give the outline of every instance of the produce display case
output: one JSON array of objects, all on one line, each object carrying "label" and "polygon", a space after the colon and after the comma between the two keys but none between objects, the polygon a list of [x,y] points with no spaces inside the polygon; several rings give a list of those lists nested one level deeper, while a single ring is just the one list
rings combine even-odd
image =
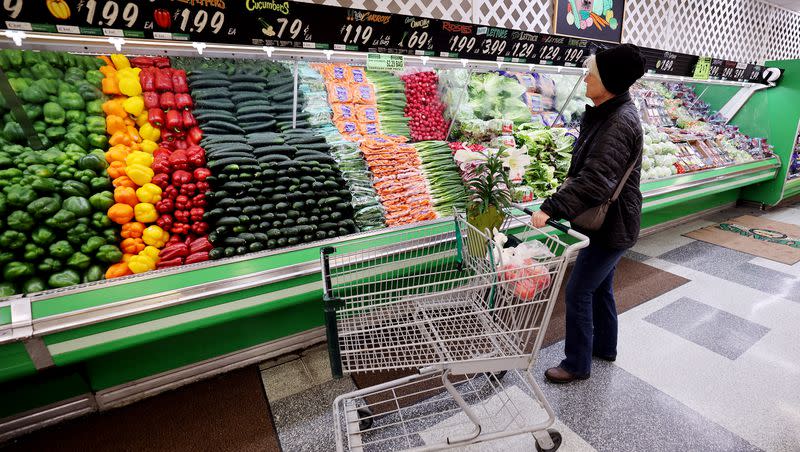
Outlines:
[{"label": "produce display case", "polygon": [[[348,134],[348,121],[326,120],[340,105],[329,98],[336,89],[335,71],[326,79],[326,65],[364,66],[365,54],[339,52],[334,56],[311,50],[273,49],[270,53],[244,46],[207,45],[198,70],[209,70],[218,58],[248,58],[251,65],[278,65],[291,83],[291,123],[304,122],[331,143],[331,157],[342,171],[341,179],[354,198],[368,190],[374,204],[359,205],[353,210],[382,211],[382,216],[354,217],[354,228],[323,237],[286,242],[269,250],[235,250],[230,257],[7,298],[0,301],[0,379],[16,395],[0,417],[7,417],[0,434],[14,435],[31,423],[27,410],[66,400],[73,406],[57,405],[71,415],[93,409],[94,403],[103,408],[124,404],[147,393],[323,339],[319,252],[325,246],[358,248],[360,237],[385,237],[390,244],[399,228],[415,229],[421,222],[439,224],[444,232],[453,226],[447,212],[464,205],[458,165],[451,158],[458,148],[441,141],[503,146],[508,138],[530,146],[526,153],[539,164],[520,179],[519,199],[534,207],[563,180],[568,159],[564,142],[576,133],[582,99],[582,69],[510,64],[499,73],[495,64],[409,57],[404,78],[367,73],[377,96],[377,116],[386,133],[406,135],[410,142],[391,147],[415,155],[418,162],[413,176],[425,181],[427,197],[414,215],[392,215],[392,195],[376,184],[382,164],[374,159],[387,157],[372,148],[337,138]],[[675,140],[706,152],[703,164],[681,174],[662,172],[643,182],[643,227],[652,227],[736,201],[743,187],[774,179],[781,163],[774,156],[738,159],[714,149],[709,137],[685,137],[675,130]],[[192,45],[131,40],[121,52],[130,55],[170,55],[174,67],[185,67],[189,75],[200,58]],[[92,44],[31,33],[24,42],[24,48],[102,54],[115,52],[101,40]],[[501,102],[471,118],[458,118],[460,109],[476,91],[486,95],[489,82],[514,78]],[[675,126],[664,105],[651,91],[636,98],[646,106],[643,119],[661,139],[664,128]],[[509,131],[502,120],[497,128],[488,131],[475,121],[490,121],[494,111],[516,114],[514,118],[497,118],[513,124]],[[416,84],[426,94],[408,112],[403,85]],[[689,80],[649,75],[645,83],[662,84]],[[709,81],[708,85],[744,89],[745,83]],[[431,106],[425,113],[442,119],[423,118],[415,112],[422,103]],[[534,149],[541,138],[555,143]],[[468,79],[447,74],[466,70]],[[212,123],[197,116],[201,128]],[[358,175],[370,170],[372,177],[365,180]],[[470,94],[469,79],[478,80],[473,90]],[[430,184],[431,178],[441,178],[442,183]],[[193,94],[204,88],[190,87]],[[10,40],[1,47],[14,47]]]}]

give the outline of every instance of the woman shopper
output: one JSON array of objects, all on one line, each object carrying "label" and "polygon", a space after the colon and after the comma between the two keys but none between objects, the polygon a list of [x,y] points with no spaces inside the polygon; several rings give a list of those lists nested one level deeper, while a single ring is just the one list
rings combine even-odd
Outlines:
[{"label": "woman shopper", "polygon": [[558,367],[549,368],[544,375],[552,383],[566,383],[590,377],[592,355],[611,362],[617,358],[617,317],[613,288],[614,269],[624,252],[635,244],[639,233],[642,198],[639,186],[643,143],[643,135],[638,112],[628,92],[629,87],[644,74],[644,60],[636,46],[624,44],[601,52],[587,59],[586,95],[595,105],[586,107],[579,136],[575,143],[567,182],[541,206],[541,210],[533,215],[532,224],[542,228],[548,218],[574,220],[583,213],[609,202],[621,184],[619,195],[611,204],[599,230],[583,230],[577,225],[572,226],[591,237],[590,246],[580,251],[566,288],[566,317],[565,358]]}]

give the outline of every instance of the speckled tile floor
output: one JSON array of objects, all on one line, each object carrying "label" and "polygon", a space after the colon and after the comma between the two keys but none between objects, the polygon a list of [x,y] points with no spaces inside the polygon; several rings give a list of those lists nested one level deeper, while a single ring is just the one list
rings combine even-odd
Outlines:
[{"label": "speckled tile floor", "polygon": [[[625,256],[689,279],[688,283],[620,315],[619,355],[616,363],[594,362],[591,379],[565,386],[544,383],[543,370],[558,363],[563,356],[563,341],[542,350],[533,374],[558,417],[555,426],[564,438],[561,451],[771,451],[800,452],[800,341],[797,333],[800,322],[800,265],[789,266],[681,236],[686,232],[739,215],[763,215],[773,220],[800,224],[800,204],[765,213],[746,208],[734,208],[644,238]],[[262,371],[283,450],[288,452],[335,450],[332,405],[334,397],[356,389],[350,377],[331,381],[325,348],[313,349]],[[455,450],[516,452],[535,450],[531,435],[519,435]],[[509,400],[521,406],[531,406],[530,416],[542,415],[527,387],[511,372],[503,380]],[[463,414],[433,416],[415,439],[420,446],[431,440],[431,432],[460,420]],[[388,446],[378,450],[394,450]]]}]

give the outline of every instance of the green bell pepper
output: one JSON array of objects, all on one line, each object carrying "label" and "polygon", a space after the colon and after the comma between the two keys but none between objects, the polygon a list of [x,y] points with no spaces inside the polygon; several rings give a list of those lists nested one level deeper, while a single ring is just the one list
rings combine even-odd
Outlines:
[{"label": "green bell pepper", "polygon": [[0,236],[0,246],[6,249],[21,249],[24,245],[26,241],[26,236],[22,232],[11,230],[5,230]]},{"label": "green bell pepper", "polygon": [[86,81],[96,88],[100,88],[102,83],[103,78],[105,77],[100,71],[96,70],[88,70],[85,75]]},{"label": "green bell pepper", "polygon": [[11,142],[22,142],[26,137],[21,125],[15,122],[7,122],[4,127],[2,133],[3,138]]},{"label": "green bell pepper", "polygon": [[37,268],[40,272],[45,273],[51,273],[56,272],[62,269],[63,265],[59,260],[49,257],[44,259],[38,264]]},{"label": "green bell pepper", "polygon": [[88,142],[90,147],[95,148],[104,148],[108,147],[108,139],[106,135],[102,134],[96,134],[92,133],[88,135]]},{"label": "green bell pepper", "polygon": [[119,230],[115,227],[108,227],[103,229],[101,233],[101,237],[105,238],[107,243],[115,243],[119,242],[120,237],[119,236]]},{"label": "green bell pepper", "polygon": [[66,198],[62,204],[62,208],[74,213],[76,217],[86,217],[92,214],[92,208],[90,203],[88,199],[83,197],[77,196],[73,196]]},{"label": "green bell pepper", "polygon": [[65,116],[65,118],[68,123],[78,123],[80,124],[85,123],[86,117],[85,111],[77,110],[67,110]]},{"label": "green bell pepper", "polygon": [[98,236],[94,236],[86,240],[84,244],[81,246],[80,251],[85,254],[94,254],[99,248],[108,242],[102,237]]},{"label": "green bell pepper", "polygon": [[92,221],[91,223],[94,228],[100,230],[107,228],[113,224],[112,220],[107,215],[106,211],[99,212],[95,212],[92,217]]},{"label": "green bell pepper", "polygon": [[7,297],[11,296],[17,293],[15,288],[13,284],[9,283],[0,283],[0,298]]},{"label": "green bell pepper", "polygon": [[55,233],[50,229],[41,225],[40,227],[36,228],[31,235],[31,240],[36,244],[42,246],[47,246],[51,244],[55,241],[56,237]]},{"label": "green bell pepper", "polygon": [[75,179],[88,186],[90,183],[92,178],[96,177],[96,173],[91,170],[80,170],[75,172],[74,179]]},{"label": "green bell pepper", "polygon": [[71,180],[76,170],[68,167],[69,168],[57,168],[56,172],[54,177],[60,181],[66,181]]},{"label": "green bell pepper", "polygon": [[76,144],[83,149],[88,149],[88,140],[86,134],[70,131],[64,136],[64,141],[68,144]]},{"label": "green bell pepper", "polygon": [[63,125],[66,119],[66,114],[64,109],[58,103],[52,102],[45,103],[43,108],[44,118],[45,122],[52,125]]},{"label": "green bell pepper", "polygon": [[95,211],[105,214],[107,211],[115,202],[113,194],[111,191],[106,190],[101,192],[96,193],[89,198],[89,202]]},{"label": "green bell pepper", "polygon": [[[67,125],[67,133],[75,133],[81,135],[85,135],[89,133],[84,123],[71,123]],[[82,149],[87,146],[81,146]],[[66,141],[64,144],[67,145]]]},{"label": "green bell pepper", "polygon": [[25,245],[23,257],[27,262],[35,261],[44,256],[45,250],[37,245],[35,244],[29,243]]},{"label": "green bell pepper", "polygon": [[72,212],[64,209],[60,209],[56,214],[49,218],[45,220],[45,224],[50,227],[58,229],[68,229],[73,227],[77,222],[76,215]]},{"label": "green bell pepper", "polygon": [[5,50],[1,51],[0,52],[0,68],[7,72],[11,69],[11,66],[8,57],[5,52]]},{"label": "green bell pepper", "polygon": [[26,209],[28,213],[37,219],[45,219],[53,215],[61,209],[61,202],[57,195],[52,197],[51,196],[39,198],[29,203]]},{"label": "green bell pepper", "polygon": [[73,248],[69,242],[65,240],[61,240],[54,243],[49,246],[49,252],[50,256],[57,259],[64,260],[71,256],[74,252]]},{"label": "green bell pepper", "polygon": [[4,214],[7,210],[7,201],[6,196],[4,193],[0,193],[0,215]]},{"label": "green bell pepper", "polygon": [[[48,100],[48,95],[41,87],[34,84],[29,86],[23,90],[20,94],[20,98],[26,102],[39,104],[44,103]],[[80,101],[83,101],[82,97]],[[83,108],[83,105],[80,107]]]},{"label": "green bell pepper", "polygon": [[[63,152],[57,148],[52,147],[47,150],[41,153],[42,159],[47,163],[60,164],[67,160],[67,155]],[[64,134],[66,131],[64,128]]]},{"label": "green bell pepper", "polygon": [[28,88],[31,83],[33,83],[33,80],[21,76],[17,77],[13,77],[9,78],[9,83],[14,91],[18,94]]},{"label": "green bell pepper", "polygon": [[56,79],[60,76],[54,69],[51,65],[46,62],[42,61],[33,65],[31,70],[39,77],[45,79]]},{"label": "green bell pepper", "polygon": [[26,176],[31,176],[35,177],[30,183],[38,179],[49,178],[53,175],[53,171],[47,166],[42,164],[35,164],[28,167]]},{"label": "green bell pepper", "polygon": [[123,255],[122,251],[118,247],[114,245],[103,245],[97,250],[96,257],[99,261],[109,264],[113,264],[118,262],[122,259]]},{"label": "green bell pepper", "polygon": [[17,178],[21,178],[23,174],[23,171],[17,168],[8,168],[10,169],[0,170],[0,179],[9,180]]},{"label": "green bell pepper", "polygon": [[85,110],[85,102],[83,97],[79,93],[73,92],[59,94],[58,99],[59,104],[66,110]]},{"label": "green bell pepper", "polygon": [[96,154],[89,153],[80,158],[77,163],[79,168],[82,170],[91,170],[100,175],[108,166],[106,159],[100,157]]},{"label": "green bell pepper", "polygon": [[26,166],[40,164],[44,163],[44,160],[40,152],[31,150],[26,152],[22,156],[22,161]]},{"label": "green bell pepper", "polygon": [[30,68],[26,66],[19,69],[19,76],[27,79],[32,79],[36,77],[34,75]]},{"label": "green bell pepper", "polygon": [[86,255],[80,252],[77,252],[70,257],[66,264],[68,266],[76,269],[83,270],[88,269],[91,263],[91,259]]},{"label": "green bell pepper", "polygon": [[83,244],[90,238],[97,234],[90,228],[88,220],[87,222],[78,224],[72,228],[69,232],[68,240],[74,247],[79,248]]},{"label": "green bell pepper", "polygon": [[86,103],[86,113],[90,115],[105,115],[105,114],[102,108],[103,100],[101,99],[97,99]]},{"label": "green bell pepper", "polygon": [[24,51],[23,54],[23,62],[24,66],[29,68],[43,61],[40,56],[38,52]]},{"label": "green bell pepper", "polygon": [[61,126],[51,127],[47,128],[44,132],[47,137],[52,140],[57,141],[61,141],[67,132],[65,128]]},{"label": "green bell pepper", "polygon": [[68,270],[51,275],[48,281],[49,286],[55,288],[60,288],[75,285],[80,283],[80,275],[73,270],[68,269]]},{"label": "green bell pepper", "polygon": [[34,82],[34,86],[36,86],[43,90],[48,96],[52,96],[57,94],[58,86],[58,81],[52,78],[41,78]]},{"label": "green bell pepper", "polygon": [[7,251],[0,251],[0,266],[2,266],[14,260],[15,256],[14,253]]},{"label": "green bell pepper", "polygon": [[[65,196],[77,196],[86,197],[90,195],[90,190],[89,186],[81,182],[73,180],[68,180],[63,183],[61,189],[61,193]],[[92,171],[92,177],[94,174]],[[73,174],[77,174],[77,172]]]},{"label": "green bell pepper", "polygon": [[6,264],[3,271],[4,281],[14,281],[29,277],[34,275],[34,265],[30,263],[26,263],[16,261]]},{"label": "green bell pepper", "polygon": [[10,156],[6,155],[8,154],[2,153],[0,151],[0,168],[9,167],[9,166],[13,166],[13,161]]},{"label": "green bell pepper", "polygon": [[[23,109],[28,118],[32,121],[36,121],[43,117],[43,109],[41,106],[34,104],[23,104]],[[41,132],[38,129],[37,132]]]},{"label": "green bell pepper", "polygon": [[26,294],[34,293],[39,292],[47,290],[48,286],[43,279],[37,277],[28,279],[23,285],[22,288],[22,292]]},{"label": "green bell pepper", "polygon": [[74,143],[65,143],[63,148],[63,152],[67,155],[68,159],[75,161],[79,160],[83,156],[87,153],[84,147]]},{"label": "green bell pepper", "polygon": [[84,101],[89,101],[96,100],[102,98],[103,94],[100,89],[85,81],[81,81],[83,82],[79,82],[77,86],[78,92]]},{"label": "green bell pepper", "polygon": [[23,54],[21,50],[11,49],[5,49],[3,51],[7,57],[10,65],[10,67],[17,68],[21,67],[22,65]]},{"label": "green bell pepper", "polygon": [[105,176],[99,176],[91,179],[89,184],[92,190],[92,191],[96,192],[109,189],[113,186],[111,181],[109,177]]},{"label": "green bell pepper", "polygon": [[101,116],[97,115],[95,116],[88,116],[85,122],[87,129],[89,133],[102,134],[103,136],[106,132],[106,127],[105,118]]},{"label": "green bell pepper", "polygon": [[92,265],[85,271],[82,282],[85,283],[93,282],[103,280],[106,272],[102,269],[104,268],[99,265]]},{"label": "green bell pepper", "polygon": [[24,232],[28,231],[34,227],[34,221],[30,214],[22,210],[18,210],[11,213],[8,217],[6,221],[7,227],[13,230]]},{"label": "green bell pepper", "polygon": [[7,197],[8,204],[13,206],[20,207],[26,206],[31,202],[36,199],[36,193],[32,188],[18,185],[12,185],[4,189]]}]

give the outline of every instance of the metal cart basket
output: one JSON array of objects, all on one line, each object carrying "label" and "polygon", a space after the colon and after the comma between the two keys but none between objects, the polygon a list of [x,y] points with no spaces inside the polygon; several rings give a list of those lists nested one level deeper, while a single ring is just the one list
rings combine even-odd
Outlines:
[{"label": "metal cart basket", "polygon": [[[455,447],[532,431],[541,450],[554,450],[560,445],[560,434],[548,429],[556,418],[531,374],[568,261],[575,251],[588,245],[588,238],[556,222],[548,223],[578,240],[570,245],[563,238],[529,226],[527,217],[520,219],[508,214],[503,229],[519,249],[539,242],[536,256],[512,263],[489,231],[480,231],[468,223],[463,213],[455,212],[453,223],[436,223],[366,239],[340,248],[323,248],[321,255],[327,336],[333,374],[408,369],[418,370],[414,375],[340,396],[333,404],[338,450],[434,450]],[[503,383],[510,370],[546,412],[546,420],[530,420],[530,407],[517,407]],[[429,428],[447,417],[447,427]]]}]

